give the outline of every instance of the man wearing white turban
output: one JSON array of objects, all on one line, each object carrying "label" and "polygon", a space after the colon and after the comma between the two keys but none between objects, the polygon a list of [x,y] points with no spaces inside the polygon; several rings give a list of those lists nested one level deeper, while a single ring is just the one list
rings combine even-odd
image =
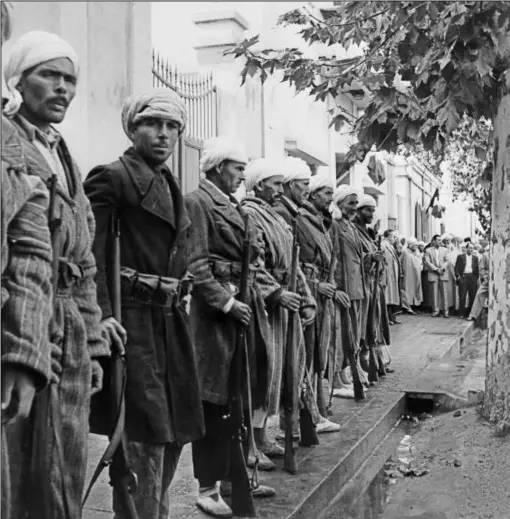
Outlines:
[{"label": "man wearing white turban", "polygon": [[[315,176],[310,178],[310,169],[303,160],[289,157],[284,161],[287,169],[283,184],[284,195],[275,207],[275,211],[290,225],[296,225],[300,265],[312,294],[317,304],[316,318],[312,324],[304,329],[306,352],[307,381],[310,389],[304,393],[305,398],[318,434],[340,431],[340,425],[329,421],[322,383],[327,361],[331,337],[333,298],[335,294],[335,286],[328,282],[332,248],[331,240],[326,230],[323,217],[313,204],[304,199]],[[328,208],[334,191],[324,182],[320,185],[314,182],[314,200],[327,201]],[[315,394],[311,389],[314,379],[317,390]]]},{"label": "man wearing white turban", "polygon": [[[43,519],[79,517],[87,463],[89,409],[91,394],[102,388],[102,370],[98,360],[110,354],[105,335],[111,337],[108,329],[101,325],[101,311],[97,303],[95,280],[96,266],[91,247],[94,230],[94,219],[82,186],[81,175],[62,137],[52,125],[62,122],[76,92],[78,69],[76,54],[69,44],[56,35],[40,31],[24,34],[14,45],[5,63],[5,78],[12,97],[5,108],[18,132],[31,172],[55,186],[50,203],[56,213],[50,215],[54,256],[57,260],[58,272],[54,280],[56,289],[50,335],[57,364],[62,364],[62,371],[56,387],[38,394],[34,406],[34,423],[27,432],[32,449],[26,444],[21,450],[24,456],[31,456],[33,465],[29,473],[21,475],[26,495],[18,497],[20,509],[27,508],[28,517]],[[48,403],[56,394],[59,402],[52,402],[52,417],[48,412]]]},{"label": "man wearing white turban", "polygon": [[[247,196],[242,202],[242,207],[254,223],[261,237],[265,267],[269,275],[262,289],[268,313],[272,332],[268,352],[268,361],[270,368],[268,398],[259,411],[255,418],[257,444],[261,451],[271,456],[282,456],[282,450],[277,444],[268,442],[265,432],[266,416],[277,414],[280,410],[280,398],[284,365],[284,357],[283,346],[286,342],[288,311],[300,312],[302,325],[306,327],[314,322],[316,304],[301,269],[298,269],[297,293],[288,291],[288,279],[291,265],[293,236],[291,227],[274,209],[283,192],[282,185],[287,171],[285,161],[262,158],[248,164],[246,175],[247,191],[254,191],[254,196]],[[305,359],[304,343],[301,326],[297,326],[295,349],[298,353],[298,364],[301,375],[304,371]]]},{"label": "man wearing white turban", "polygon": [[384,255],[380,249],[380,241],[377,245],[371,234],[369,226],[373,223],[377,205],[375,199],[367,193],[360,197],[356,215],[354,219],[355,229],[363,246],[363,257],[365,281],[367,289],[367,297],[363,300],[362,309],[362,327],[361,331],[362,349],[360,358],[362,368],[368,372],[368,378],[371,383],[377,382],[380,376],[386,376],[386,371],[383,356],[383,346],[390,344],[390,333],[384,293],[384,275],[385,267]]},{"label": "man wearing white turban", "polygon": [[[11,518],[11,495],[9,458],[13,459],[16,468],[16,453],[11,442],[7,444],[6,429],[12,429],[12,436],[18,444],[16,421],[26,428],[36,390],[40,390],[48,384],[51,376],[51,346],[48,336],[48,329],[51,312],[51,243],[46,214],[48,206],[48,194],[45,184],[36,176],[29,176],[17,130],[2,113],[1,134],[2,141],[1,150],[2,174],[1,197],[1,273],[2,277],[1,296],[2,320],[1,336],[2,368],[2,475],[1,516]],[[9,39],[12,29],[12,3],[1,1],[2,44]],[[13,495],[18,495],[24,483],[18,476],[14,481]],[[2,93],[2,106],[7,102]]]},{"label": "man wearing white turban", "polygon": [[[122,127],[133,144],[119,159],[107,165],[96,166],[89,174],[84,185],[95,216],[97,230],[93,248],[97,263],[98,299],[104,319],[113,324],[113,303],[108,288],[111,284],[112,221],[117,220],[120,228],[121,284],[122,316],[129,343],[126,353],[127,378],[126,387],[126,431],[129,462],[138,475],[138,489],[133,497],[139,518],[168,518],[169,500],[169,487],[174,475],[183,445],[202,437],[204,428],[196,361],[191,336],[191,323],[185,307],[190,296],[192,277],[189,272],[193,254],[199,252],[199,245],[193,242],[192,221],[186,208],[179,185],[166,164],[186,123],[184,102],[176,92],[170,89],[155,89],[126,99],[122,109]],[[128,517],[122,509],[122,500],[113,488],[113,506],[116,519]],[[102,408],[100,394],[93,404],[93,413]]]},{"label": "man wearing white turban", "polygon": [[343,368],[350,367],[354,386],[354,398],[358,400],[365,400],[364,385],[368,386],[368,379],[359,365],[359,361],[362,333],[362,305],[367,296],[367,289],[364,271],[363,252],[363,245],[352,222],[356,212],[359,200],[359,195],[356,189],[347,185],[343,185],[337,188],[333,196],[332,212],[334,220],[331,230],[334,252],[337,256],[337,265],[335,277],[336,288],[348,295],[347,301],[339,297],[338,290],[335,299],[336,306],[334,355],[331,360],[332,370],[335,374],[333,396],[352,398],[352,390],[341,377]]},{"label": "man wearing white turban", "polygon": [[306,162],[301,159],[293,157],[286,157],[284,160],[284,171],[283,192],[282,196],[274,207],[274,210],[291,226],[303,202],[308,196],[311,177],[311,171]]},{"label": "man wearing white turban", "polygon": [[[206,436],[194,442],[192,448],[194,474],[199,483],[197,506],[211,516],[222,517],[241,514],[239,510],[231,510],[221,496],[231,491],[231,426],[221,418],[229,413],[229,403],[234,396],[229,391],[236,345],[235,340],[237,326],[241,324],[247,327],[246,337],[250,371],[252,406],[257,408],[267,397],[267,365],[262,361],[266,356],[270,333],[260,282],[268,276],[261,261],[257,234],[254,223],[247,220],[234,196],[244,179],[247,156],[237,143],[223,136],[205,142],[200,168],[205,177],[200,183],[199,188],[185,197],[186,205],[193,223],[191,234],[197,237],[191,241],[200,243],[201,254],[194,255],[190,270],[194,276],[194,286],[190,313],[193,326],[206,429]],[[246,232],[249,236],[251,252],[248,299],[247,303],[236,300],[240,285]],[[261,485],[251,489],[254,497],[269,497],[275,494],[273,489]],[[250,428],[245,443],[246,457],[252,433]],[[246,416],[246,424],[251,423],[251,417]]]}]

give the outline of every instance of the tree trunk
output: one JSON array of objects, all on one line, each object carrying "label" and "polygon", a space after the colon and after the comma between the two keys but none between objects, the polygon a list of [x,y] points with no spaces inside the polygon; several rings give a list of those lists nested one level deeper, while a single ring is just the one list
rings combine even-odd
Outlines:
[{"label": "tree trunk", "polygon": [[500,98],[494,123],[495,158],[492,197],[491,271],[489,285],[489,304],[488,325],[489,329],[486,362],[486,388],[483,412],[486,417],[496,424],[500,433],[510,432],[510,72],[507,70],[504,92]]}]

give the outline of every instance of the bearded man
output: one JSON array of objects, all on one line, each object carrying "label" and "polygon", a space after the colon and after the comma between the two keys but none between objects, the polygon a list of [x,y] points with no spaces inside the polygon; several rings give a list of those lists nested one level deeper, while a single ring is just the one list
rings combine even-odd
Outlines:
[{"label": "bearded man", "polygon": [[[264,158],[253,161],[248,165],[246,172],[246,189],[249,194],[240,204],[253,221],[259,233],[263,261],[268,275],[266,281],[261,286],[267,308],[271,332],[268,350],[268,362],[271,367],[267,402],[259,409],[254,422],[257,445],[261,451],[269,456],[283,456],[283,449],[276,444],[268,441],[265,432],[266,417],[279,413],[284,363],[284,346],[286,342],[288,311],[300,312],[302,326],[305,328],[314,322],[316,304],[302,272],[298,267],[297,293],[287,291],[291,265],[293,240],[292,229],[287,223],[274,209],[283,193],[283,186],[286,164],[282,161]],[[304,345],[301,327],[297,327],[295,349],[299,356],[296,363],[300,368],[298,380],[302,379],[305,363]]]},{"label": "bearded man", "polygon": [[[380,345],[390,345],[389,325],[384,294],[384,272],[385,268],[384,255],[370,235],[369,227],[373,222],[377,205],[375,200],[372,196],[365,194],[360,197],[356,215],[353,221],[364,251],[364,266],[365,284],[367,288],[367,297],[363,300],[362,311],[362,322],[361,337],[363,345],[362,358],[362,364],[364,371],[369,371],[368,352],[369,347],[376,348],[375,354],[377,361],[377,373],[383,377],[386,373]],[[373,374],[373,378],[368,377],[370,382],[376,382],[377,378]]]},{"label": "bearded man", "polygon": [[395,246],[397,238],[394,230],[386,230],[383,234],[383,240],[381,245],[385,258],[386,269],[385,270],[385,296],[390,324],[401,324],[401,321],[397,319],[395,313],[397,309],[401,304],[400,287],[399,283],[400,275],[400,265]]},{"label": "bearded man", "polygon": [[[260,276],[265,280],[254,222],[246,222],[245,214],[233,196],[244,180],[244,170],[248,159],[238,144],[224,137],[218,137],[205,143],[200,165],[205,178],[200,183],[199,188],[185,197],[186,205],[193,222],[192,232],[204,253],[195,256],[189,268],[195,277],[192,297],[191,312],[205,420],[206,435],[193,443],[193,463],[195,476],[199,483],[197,506],[212,517],[231,517],[232,511],[222,497],[230,493],[230,457],[231,428],[223,418],[228,414],[229,382],[236,344],[236,330],[239,324],[246,327],[249,373],[252,399],[251,405],[258,407],[265,403],[267,396],[267,343],[270,332],[259,282]],[[239,291],[246,232],[250,240],[251,258],[249,278],[249,298],[246,304],[234,298]],[[253,497],[270,497],[275,494],[274,489],[260,485],[252,489]],[[245,424],[251,423],[250,405],[245,410]],[[251,438],[246,437],[245,456]],[[247,382],[243,391],[247,402]]]},{"label": "bearded man", "polygon": [[351,220],[355,217],[359,199],[357,190],[347,185],[342,185],[336,189],[333,198],[333,225],[331,229],[332,239],[338,259],[335,280],[337,288],[346,293],[348,297],[347,301],[339,297],[335,297],[336,307],[336,321],[337,337],[342,339],[336,348],[336,356],[333,360],[335,375],[334,383],[336,388],[342,384],[340,372],[345,366],[350,365],[354,387],[354,397],[358,400],[365,400],[364,386],[368,386],[368,379],[359,365],[363,321],[362,304],[367,297],[368,291],[364,269],[364,258],[363,245]]},{"label": "bearded man", "polygon": [[[132,145],[119,159],[110,164],[94,168],[89,174],[85,183],[85,190],[91,202],[97,224],[97,234],[94,247],[98,268],[98,296],[104,319],[112,319],[112,301],[108,288],[111,284],[109,267],[112,220],[117,219],[120,229],[121,285],[122,318],[129,342],[126,352],[127,377],[126,388],[126,433],[128,441],[128,462],[138,477],[138,487],[134,499],[139,519],[162,519],[169,516],[169,487],[174,475],[183,445],[199,438],[203,433],[203,419],[195,357],[186,307],[192,285],[192,276],[188,273],[192,255],[197,249],[192,239],[190,218],[178,183],[166,165],[186,124],[185,105],[179,95],[170,89],[155,89],[150,92],[127,99],[122,107],[122,126]],[[124,518],[120,497],[113,491],[113,507],[116,519]]]},{"label": "bearded man", "polygon": [[[299,212],[293,215],[289,213],[291,225],[297,220],[297,238],[300,248],[300,265],[317,306],[316,318],[313,324],[304,329],[306,352],[306,367],[309,373],[315,373],[319,380],[315,386],[318,391],[323,391],[322,380],[326,367],[331,339],[332,322],[334,311],[333,300],[336,289],[335,285],[329,282],[332,247],[331,239],[324,226],[324,219],[320,211],[330,206],[333,192],[333,183],[327,178],[316,176],[312,177],[309,167],[299,159],[290,158],[286,160],[289,168],[284,178],[284,193],[287,186],[290,197],[292,191],[297,189],[293,184],[302,181],[304,186],[299,191],[303,193],[309,190],[311,198],[309,202],[302,198],[299,202]],[[317,434],[339,431],[341,426],[327,420],[327,410],[324,405],[325,399],[313,394],[313,389],[308,387],[307,401],[315,416]],[[297,204],[297,196],[291,199]],[[303,179],[292,180],[295,176]],[[286,207],[292,202],[284,202]],[[319,209],[313,204],[312,200],[318,205]],[[315,377],[309,376],[309,382]],[[316,397],[313,402],[310,397]]]},{"label": "bearded man", "polygon": [[[19,496],[18,504],[20,511],[29,508],[29,517],[49,519],[67,519],[81,516],[81,502],[86,472],[88,444],[88,419],[91,394],[102,388],[102,372],[99,359],[109,355],[109,348],[101,332],[117,335],[117,323],[113,321],[101,327],[101,310],[97,303],[95,282],[96,264],[91,248],[95,229],[94,218],[82,186],[81,175],[64,140],[53,124],[62,122],[75,95],[79,72],[78,61],[74,49],[57,35],[39,31],[25,33],[14,45],[5,63],[5,80],[12,96],[3,111],[11,117],[20,137],[29,168],[45,182],[57,180],[54,205],[58,219],[53,254],[58,260],[58,275],[50,340],[61,352],[54,357],[63,368],[58,383],[58,410],[53,409],[52,417],[35,402],[35,414],[44,418],[34,420],[34,427],[42,427],[41,431],[32,429],[35,444],[46,443],[38,448],[41,459],[35,460],[37,468],[32,468],[30,476],[37,484],[37,491],[24,484],[30,494]],[[54,440],[49,443],[45,439],[47,430]],[[23,448],[23,456],[30,456],[31,449]],[[24,482],[30,479],[28,473],[21,476]]]}]

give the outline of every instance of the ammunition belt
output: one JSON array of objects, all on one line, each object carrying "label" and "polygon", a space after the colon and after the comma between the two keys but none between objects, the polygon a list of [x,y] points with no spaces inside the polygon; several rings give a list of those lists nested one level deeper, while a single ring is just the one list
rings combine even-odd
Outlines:
[{"label": "ammunition belt", "polygon": [[140,273],[132,269],[125,267],[121,267],[121,292],[123,298],[130,298],[145,304],[152,305],[171,307],[179,303],[192,292],[193,284],[193,276],[186,274],[182,279]]},{"label": "ammunition belt", "polygon": [[[211,269],[214,277],[221,283],[230,283],[235,285],[239,285],[242,272],[242,262],[234,262],[218,259],[212,259],[209,263]],[[248,277],[248,285],[252,287],[257,269],[253,264],[250,267]]]},{"label": "ammunition belt", "polygon": [[329,277],[329,268],[322,268],[314,264],[302,262],[301,264],[301,268],[308,283],[328,282]]},{"label": "ammunition belt", "polygon": [[287,288],[289,284],[290,278],[290,272],[289,270],[281,269],[270,269],[269,272],[272,276],[282,287],[283,288]]}]

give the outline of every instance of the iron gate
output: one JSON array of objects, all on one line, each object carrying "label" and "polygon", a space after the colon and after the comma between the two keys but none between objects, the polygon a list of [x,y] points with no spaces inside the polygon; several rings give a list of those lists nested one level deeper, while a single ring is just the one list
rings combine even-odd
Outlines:
[{"label": "iron gate", "polygon": [[174,153],[170,159],[170,166],[173,172],[179,180],[184,193],[190,192],[198,187],[200,177],[199,164],[204,141],[218,135],[218,91],[211,74],[184,74],[179,72],[155,51],[153,51],[152,58],[153,86],[160,88],[170,88],[179,93],[185,102],[188,118],[188,122],[185,132],[181,137]]}]

